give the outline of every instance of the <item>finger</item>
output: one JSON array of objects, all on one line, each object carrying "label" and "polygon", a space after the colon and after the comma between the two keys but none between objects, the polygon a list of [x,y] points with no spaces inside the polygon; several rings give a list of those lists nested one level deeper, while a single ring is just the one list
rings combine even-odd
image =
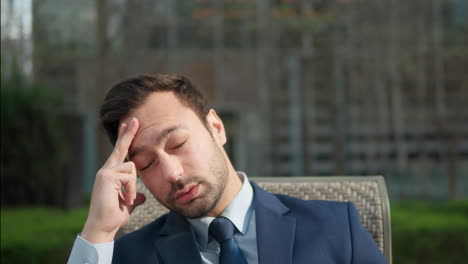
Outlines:
[{"label": "finger", "polygon": [[[119,140],[128,128],[128,125],[124,123],[122,123],[118,131],[118,135],[116,145],[115,143],[114,149],[115,149],[117,145]],[[111,156],[110,156],[104,165],[104,167],[113,165],[110,163],[113,161],[111,157]],[[110,154],[112,155],[112,153]]]},{"label": "finger", "polygon": [[127,205],[132,205],[134,201],[136,198],[137,193],[136,188],[136,174],[120,173],[119,174],[120,181],[122,184],[122,191],[123,197]]},{"label": "finger", "polygon": [[113,176],[116,182],[116,186],[118,193],[119,197],[124,201],[126,205],[131,205],[133,204],[133,200],[136,199],[136,174],[119,172],[114,172]]},{"label": "finger", "polygon": [[135,200],[137,195],[136,188],[136,184],[131,182],[129,182],[124,186],[126,191],[125,196],[125,200],[127,205],[133,205],[134,201]]},{"label": "finger", "polygon": [[146,200],[146,198],[144,194],[138,192],[133,204],[134,205],[129,206],[129,212],[132,213],[135,208],[143,204]]},{"label": "finger", "polygon": [[118,134],[118,138],[120,138],[124,132],[125,132],[128,127],[128,125],[124,123],[122,123],[119,130]]},{"label": "finger", "polygon": [[115,165],[123,162],[128,154],[128,150],[134,138],[139,126],[138,120],[133,117],[128,126],[122,134],[117,140],[114,149],[105,165],[111,166],[115,166]]},{"label": "finger", "polygon": [[113,167],[112,170],[118,172],[118,173],[122,173],[135,174],[136,176],[136,168],[134,162],[128,161],[130,162],[126,162],[116,165],[118,166]]},{"label": "finger", "polygon": [[135,135],[138,128],[138,123],[135,118],[132,118],[128,124],[122,124],[122,131],[117,140],[113,151],[110,156],[108,160],[111,166],[118,164],[123,162],[128,153],[128,149]]},{"label": "finger", "polygon": [[[119,140],[123,134],[124,134],[128,127],[128,125],[124,123],[122,123],[119,128],[118,131],[118,135],[116,143],[114,147],[114,150],[116,150],[115,149],[117,145]],[[106,161],[103,167],[108,167],[112,166],[114,161],[112,157],[113,153],[113,151]]]}]

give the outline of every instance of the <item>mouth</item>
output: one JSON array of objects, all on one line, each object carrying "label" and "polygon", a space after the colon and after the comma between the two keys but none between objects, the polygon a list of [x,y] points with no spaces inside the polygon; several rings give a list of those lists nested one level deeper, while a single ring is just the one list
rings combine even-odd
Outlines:
[{"label": "mouth", "polygon": [[175,195],[175,200],[180,203],[187,203],[193,200],[197,197],[199,188],[199,184],[196,184],[188,186],[182,190],[177,192]]}]

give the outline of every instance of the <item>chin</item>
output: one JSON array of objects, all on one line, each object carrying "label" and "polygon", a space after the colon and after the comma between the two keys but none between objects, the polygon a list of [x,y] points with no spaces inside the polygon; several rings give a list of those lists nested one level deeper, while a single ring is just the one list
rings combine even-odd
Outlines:
[{"label": "chin", "polygon": [[209,204],[211,205],[207,206],[207,202],[202,200],[203,199],[195,199],[195,200],[186,205],[184,208],[180,208],[180,207],[172,209],[171,210],[177,213],[178,213],[186,218],[191,219],[199,218],[205,216],[214,208],[214,204]]}]

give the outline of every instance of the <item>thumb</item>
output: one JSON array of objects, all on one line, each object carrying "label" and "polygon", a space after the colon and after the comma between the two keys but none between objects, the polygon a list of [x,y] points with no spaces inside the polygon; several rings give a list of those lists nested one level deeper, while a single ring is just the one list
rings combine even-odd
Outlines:
[{"label": "thumb", "polygon": [[145,195],[139,192],[137,192],[136,199],[135,197],[133,205],[129,206],[129,210],[131,214],[135,208],[143,204],[146,200],[146,199]]}]

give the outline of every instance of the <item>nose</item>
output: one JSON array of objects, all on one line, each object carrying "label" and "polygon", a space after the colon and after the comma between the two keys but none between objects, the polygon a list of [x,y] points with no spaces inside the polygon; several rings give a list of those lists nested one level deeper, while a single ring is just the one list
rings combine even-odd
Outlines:
[{"label": "nose", "polygon": [[184,171],[181,162],[176,156],[167,155],[163,158],[160,158],[159,162],[160,162],[160,171],[164,178],[165,178],[171,182],[175,182],[176,181],[182,176]]}]

